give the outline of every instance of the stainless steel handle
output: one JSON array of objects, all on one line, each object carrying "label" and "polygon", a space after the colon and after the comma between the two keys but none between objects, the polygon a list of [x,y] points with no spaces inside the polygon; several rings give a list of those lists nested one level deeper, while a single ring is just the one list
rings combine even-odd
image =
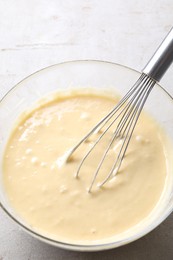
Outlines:
[{"label": "stainless steel handle", "polygon": [[168,34],[158,48],[143,70],[143,73],[147,74],[149,76],[157,81],[161,81],[160,80],[165,73],[168,68],[172,62],[173,60],[173,27]]}]

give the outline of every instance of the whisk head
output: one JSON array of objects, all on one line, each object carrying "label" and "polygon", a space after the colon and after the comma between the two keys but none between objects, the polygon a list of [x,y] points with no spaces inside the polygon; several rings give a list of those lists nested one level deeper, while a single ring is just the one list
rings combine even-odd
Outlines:
[{"label": "whisk head", "polygon": [[122,142],[118,154],[113,164],[111,169],[108,173],[106,177],[99,185],[101,187],[109,180],[116,175],[120,168],[124,157],[128,147],[130,141],[135,127],[144,105],[156,81],[143,73],[132,87],[126,94],[108,114],[102,119],[98,123],[91,131],[81,139],[76,146],[71,149],[65,157],[65,160],[68,161],[74,152],[96,132],[99,133],[99,136],[87,152],[81,161],[76,172],[76,178],[82,173],[82,167],[85,161],[92,151],[105,135],[110,128],[116,123],[116,127],[108,143],[106,148],[103,153],[95,171],[89,187],[87,192],[91,192],[93,186],[109,151],[115,141],[119,138],[123,141]]}]

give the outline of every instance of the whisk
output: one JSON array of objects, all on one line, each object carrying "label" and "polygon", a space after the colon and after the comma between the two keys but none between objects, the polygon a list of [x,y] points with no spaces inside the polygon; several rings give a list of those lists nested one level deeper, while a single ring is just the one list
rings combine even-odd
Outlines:
[{"label": "whisk", "polygon": [[114,161],[111,169],[108,173],[106,177],[99,185],[101,187],[109,180],[116,175],[120,168],[128,147],[135,127],[145,103],[148,97],[156,82],[160,81],[160,80],[170,65],[173,60],[173,28],[172,28],[143,70],[141,75],[137,81],[122,99],[118,103],[95,127],[87,134],[66,154],[65,159],[67,163],[72,155],[83,143],[87,141],[90,136],[96,132],[100,134],[89,150],[85,155],[81,161],[79,165],[76,173],[76,177],[78,177],[81,171],[82,166],[89,155],[111,127],[116,121],[116,128],[112,136],[109,141],[107,146],[95,171],[89,187],[87,192],[91,192],[93,186],[99,173],[105,159],[111,147],[117,138],[122,138],[122,143],[117,156],[116,160]]}]

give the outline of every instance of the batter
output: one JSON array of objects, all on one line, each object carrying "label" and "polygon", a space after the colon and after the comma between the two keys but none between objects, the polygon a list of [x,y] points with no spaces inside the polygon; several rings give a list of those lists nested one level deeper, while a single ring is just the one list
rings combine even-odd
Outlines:
[{"label": "batter", "polygon": [[112,147],[94,186],[91,193],[87,192],[95,169],[105,148],[106,143],[112,135],[114,129],[110,131],[103,141],[86,161],[80,172],[79,178],[75,178],[77,167],[86,151],[97,137],[97,133],[76,152],[68,163],[62,164],[61,157],[73,146],[105,115],[110,111],[117,101],[108,97],[76,93],[65,97],[57,98],[35,109],[22,119],[15,128],[8,142],[4,156],[3,174],[5,190],[10,204],[25,223],[38,232],[47,237],[63,241],[79,241],[83,242],[100,240],[118,235],[139,223],[146,218],[157,204],[163,191],[167,174],[166,153],[163,135],[160,129],[154,121],[146,115],[142,115],[136,128],[120,171],[115,177],[101,188],[97,186],[109,172],[116,158],[118,142]]}]

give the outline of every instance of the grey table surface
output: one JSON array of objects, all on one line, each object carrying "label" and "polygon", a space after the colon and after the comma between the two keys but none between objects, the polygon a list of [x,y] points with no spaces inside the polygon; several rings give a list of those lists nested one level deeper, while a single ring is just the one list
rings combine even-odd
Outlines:
[{"label": "grey table surface", "polygon": [[[12,87],[19,81],[28,75],[44,67],[57,63],[69,60],[82,59],[95,59],[113,61],[140,70],[145,64],[166,33],[173,26],[173,0],[145,0],[141,1],[133,0],[74,0],[36,0],[0,0],[0,99]],[[133,260],[137,259],[148,260],[162,259],[166,260],[173,259],[173,214],[168,217],[161,225],[149,234],[142,238],[128,245],[116,249],[103,252],[87,253],[73,252],[56,248],[41,242],[33,238],[22,230],[0,209],[0,260],[30,260],[79,259],[83,260],[90,259],[116,259],[121,260],[126,259]],[[173,65],[160,83],[173,95]]]}]

